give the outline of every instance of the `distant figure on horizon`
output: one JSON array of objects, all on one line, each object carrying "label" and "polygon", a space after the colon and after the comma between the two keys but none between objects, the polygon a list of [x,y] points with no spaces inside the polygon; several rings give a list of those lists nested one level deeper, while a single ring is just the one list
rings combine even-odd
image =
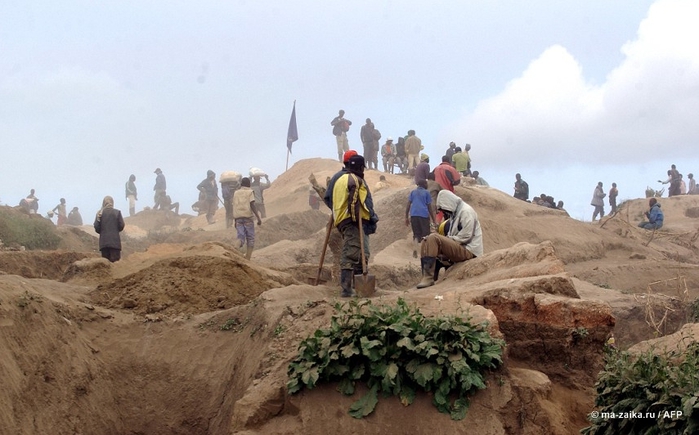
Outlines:
[{"label": "distant figure on horizon", "polygon": [[79,207],[74,207],[68,215],[66,224],[68,225],[77,226],[82,226],[83,224],[83,220],[78,208]]},{"label": "distant figure on horizon", "polygon": [[649,211],[645,212],[648,221],[643,221],[638,224],[638,227],[649,230],[652,230],[662,228],[664,221],[664,216],[659,204],[656,198],[649,198]]},{"label": "distant figure on horizon", "polygon": [[38,211],[38,203],[39,199],[35,195],[35,189],[31,189],[29,195],[25,198],[21,200],[19,205],[29,214],[36,214]]},{"label": "distant figure on horizon", "polygon": [[163,209],[161,202],[163,198],[166,194],[166,181],[165,177],[160,168],[157,168],[154,172],[156,175],[156,181],[153,189],[154,191],[154,210]]},{"label": "distant figure on horizon", "polygon": [[599,214],[601,220],[604,216],[604,198],[606,195],[603,190],[603,184],[600,180],[595,188],[591,202],[591,205],[595,207],[592,218],[592,222],[595,222],[597,215]]},{"label": "distant figure on horizon", "polygon": [[456,147],[455,152],[452,157],[452,162],[457,172],[464,176],[470,176],[469,166],[470,168],[470,158],[467,152],[463,151],[460,147]]},{"label": "distant figure on horizon", "polygon": [[679,172],[676,168],[676,164],[672,164],[671,169],[667,171],[668,179],[664,181],[659,180],[657,181],[663,184],[670,184],[668,191],[668,197],[676,196],[680,194],[680,188],[681,176]]},{"label": "distant figure on horizon", "polygon": [[65,198],[60,198],[60,202],[51,212],[56,212],[57,216],[57,226],[61,226],[65,224],[67,220],[67,209],[66,202]]},{"label": "distant figure on horizon", "polygon": [[616,183],[612,183],[612,187],[610,188],[608,196],[609,202],[611,209],[610,213],[613,214],[617,212],[617,201],[618,192],[617,185]]},{"label": "distant figure on horizon", "polygon": [[399,137],[395,147],[396,162],[401,170],[401,174],[407,173],[408,167],[408,160],[405,145],[405,137]]},{"label": "distant figure on horizon", "polygon": [[387,137],[385,144],[381,148],[381,153],[384,172],[394,174],[394,166],[396,162],[396,151],[391,137]]},{"label": "distant figure on horizon", "polygon": [[204,209],[206,212],[206,217],[208,224],[213,224],[216,222],[214,218],[218,205],[219,198],[218,197],[218,187],[215,178],[215,173],[211,170],[207,170],[207,178],[200,182],[197,188],[203,195]]},{"label": "distant figure on horizon", "polygon": [[333,134],[336,138],[337,146],[338,160],[341,161],[343,160],[343,154],[349,150],[349,146],[347,136],[347,132],[352,124],[352,122],[344,118],[345,110],[339,110],[338,115],[330,122],[333,127]]},{"label": "distant figure on horizon", "polygon": [[687,191],[686,185],[684,180],[683,179],[683,175],[681,174],[679,174],[680,180],[680,193],[681,195],[685,195]]},{"label": "distant figure on horizon", "polygon": [[165,194],[161,199],[160,202],[160,210],[167,211],[165,212],[170,212],[174,210],[175,216],[179,215],[179,202],[175,202],[173,203],[171,198],[170,195]]},{"label": "distant figure on horizon", "polygon": [[252,176],[251,187],[252,191],[254,192],[255,206],[261,218],[266,218],[266,208],[265,208],[263,191],[267,189],[272,185],[267,174],[264,175],[265,181],[261,183],[260,175],[256,175]]},{"label": "distant figure on horizon", "polygon": [[114,199],[110,196],[105,196],[103,200],[102,207],[97,213],[93,225],[95,232],[99,234],[99,248],[103,257],[112,262],[120,261],[122,247],[119,233],[124,229],[125,224],[120,210],[114,208]]},{"label": "distant figure on horizon", "polygon": [[407,170],[409,171],[415,169],[419,163],[419,155],[423,148],[420,138],[415,135],[415,130],[408,130],[408,135],[405,141],[405,149],[407,156],[408,161]]},{"label": "distant figure on horizon", "polygon": [[137,195],[137,188],[135,184],[136,178],[134,174],[131,174],[128,180],[125,185],[125,197],[128,201],[129,209],[129,216],[135,216],[135,202],[138,200]]},{"label": "distant figure on horizon", "polygon": [[529,201],[529,188],[528,183],[521,178],[521,174],[517,173],[515,176],[516,180],[514,184],[514,197],[521,200],[525,201]]},{"label": "distant figure on horizon", "polygon": [[689,182],[689,186],[687,192],[688,195],[692,195],[699,194],[699,190],[698,192],[697,187],[696,181],[692,173],[689,173],[688,176]]},{"label": "distant figure on horizon", "polygon": [[360,135],[364,148],[364,153],[366,164],[368,169],[378,169],[378,142],[381,137],[381,133],[376,129],[374,124],[370,118],[366,118],[366,124],[360,129]]},{"label": "distant figure on horizon", "polygon": [[429,157],[428,155],[423,153],[420,157],[420,162],[414,169],[414,182],[416,185],[419,180],[426,180],[427,176],[430,172]]},{"label": "distant figure on horizon", "polygon": [[472,176],[472,178],[474,178],[476,186],[477,185],[489,187],[489,185],[486,180],[481,177],[479,171],[473,171]]},{"label": "distant figure on horizon", "polygon": [[457,151],[456,150],[456,143],[452,141],[452,142],[449,143],[449,146],[445,153],[446,156],[449,157],[450,160],[449,161],[451,164],[453,156]]}]

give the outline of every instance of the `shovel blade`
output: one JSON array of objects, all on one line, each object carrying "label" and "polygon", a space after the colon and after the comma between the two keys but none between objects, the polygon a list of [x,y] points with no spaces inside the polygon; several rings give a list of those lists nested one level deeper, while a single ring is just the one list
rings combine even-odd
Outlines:
[{"label": "shovel blade", "polygon": [[367,274],[362,274],[360,275],[354,275],[355,290],[358,296],[363,297],[372,297],[375,293],[375,276]]}]

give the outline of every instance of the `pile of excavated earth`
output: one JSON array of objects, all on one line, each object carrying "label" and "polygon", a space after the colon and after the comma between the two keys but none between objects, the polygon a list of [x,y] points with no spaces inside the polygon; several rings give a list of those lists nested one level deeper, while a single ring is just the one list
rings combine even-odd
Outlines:
[{"label": "pile of excavated earth", "polygon": [[661,198],[666,227],[653,233],[636,227],[648,205],[644,198],[624,202],[617,214],[594,223],[580,222],[562,212],[523,202],[491,187],[459,185],[454,192],[476,209],[483,229],[485,255],[443,271],[436,285],[417,291],[421,262],[412,257],[411,230],[403,224],[406,202],[412,183],[406,176],[367,171],[366,178],[372,188],[384,174],[390,186],[372,193],[380,225],[371,239],[370,271],[378,281],[374,304],[393,304],[401,297],[428,315],[455,314],[489,322],[489,330],[506,341],[505,365],[487,376],[487,388],[474,395],[465,420],[454,421],[434,408],[430,394],[420,393],[408,408],[396,398],[382,398],[373,415],[355,420],[346,412],[361,392],[349,398],[339,393],[336,385],[323,385],[291,396],[286,392],[287,370],[301,340],[329,324],[340,296],[336,255],[329,249],[319,286],[308,284],[317,272],[330,210],[312,210],[308,204],[310,173],[321,181],[339,170],[338,162],[325,159],[302,160],[275,180],[264,195],[268,216],[257,229],[257,245],[249,262],[238,249],[234,230],[226,229],[223,209],[218,210],[215,224],[208,225],[204,216],[173,216],[149,209],[126,219],[122,261],[112,264],[99,257],[96,236],[90,226],[55,229],[63,241],[58,251],[0,252],[0,434],[266,434],[387,433],[574,434],[587,425],[587,415],[594,407],[594,382],[601,367],[603,347],[613,335],[620,348],[645,348],[656,337],[674,344],[677,331],[697,329],[688,322],[687,306],[699,296],[699,196]]}]

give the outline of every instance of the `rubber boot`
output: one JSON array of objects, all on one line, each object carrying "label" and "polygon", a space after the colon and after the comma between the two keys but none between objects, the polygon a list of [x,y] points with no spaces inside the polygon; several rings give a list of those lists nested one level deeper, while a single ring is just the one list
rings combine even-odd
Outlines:
[{"label": "rubber boot", "polygon": [[340,282],[342,291],[341,292],[341,297],[352,297],[352,291],[353,275],[354,271],[351,269],[342,269],[341,271]]},{"label": "rubber boot", "polygon": [[130,209],[129,207],[129,216],[134,216],[135,214],[135,207],[131,207]]},{"label": "rubber boot", "polygon": [[436,261],[435,257],[421,257],[422,271],[422,280],[418,283],[417,288],[419,289],[428,287],[434,285],[435,281],[434,278],[434,274]]},{"label": "rubber boot", "polygon": [[252,253],[254,249],[254,247],[252,246],[247,246],[246,249],[245,258],[248,260],[252,259],[251,258]]}]

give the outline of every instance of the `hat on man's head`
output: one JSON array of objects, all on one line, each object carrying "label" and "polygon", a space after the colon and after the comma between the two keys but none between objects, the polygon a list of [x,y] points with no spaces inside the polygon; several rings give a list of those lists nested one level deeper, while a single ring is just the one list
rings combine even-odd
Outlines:
[{"label": "hat on man's head", "polygon": [[365,160],[363,156],[359,155],[355,155],[351,157],[350,156],[347,166],[350,172],[359,175],[363,175],[365,167]]},{"label": "hat on man's head", "polygon": [[153,172],[157,174],[162,172],[160,168],[158,168]]},{"label": "hat on man's head", "polygon": [[349,159],[354,156],[358,155],[357,151],[353,150],[349,150],[345,152],[343,156],[343,163],[348,163]]},{"label": "hat on man's head", "polygon": [[422,153],[420,157],[420,160],[422,161],[426,161],[430,158],[429,157],[427,154],[423,153]]},{"label": "hat on man's head", "polygon": [[388,137],[387,140],[388,141],[393,141],[392,137]]}]

